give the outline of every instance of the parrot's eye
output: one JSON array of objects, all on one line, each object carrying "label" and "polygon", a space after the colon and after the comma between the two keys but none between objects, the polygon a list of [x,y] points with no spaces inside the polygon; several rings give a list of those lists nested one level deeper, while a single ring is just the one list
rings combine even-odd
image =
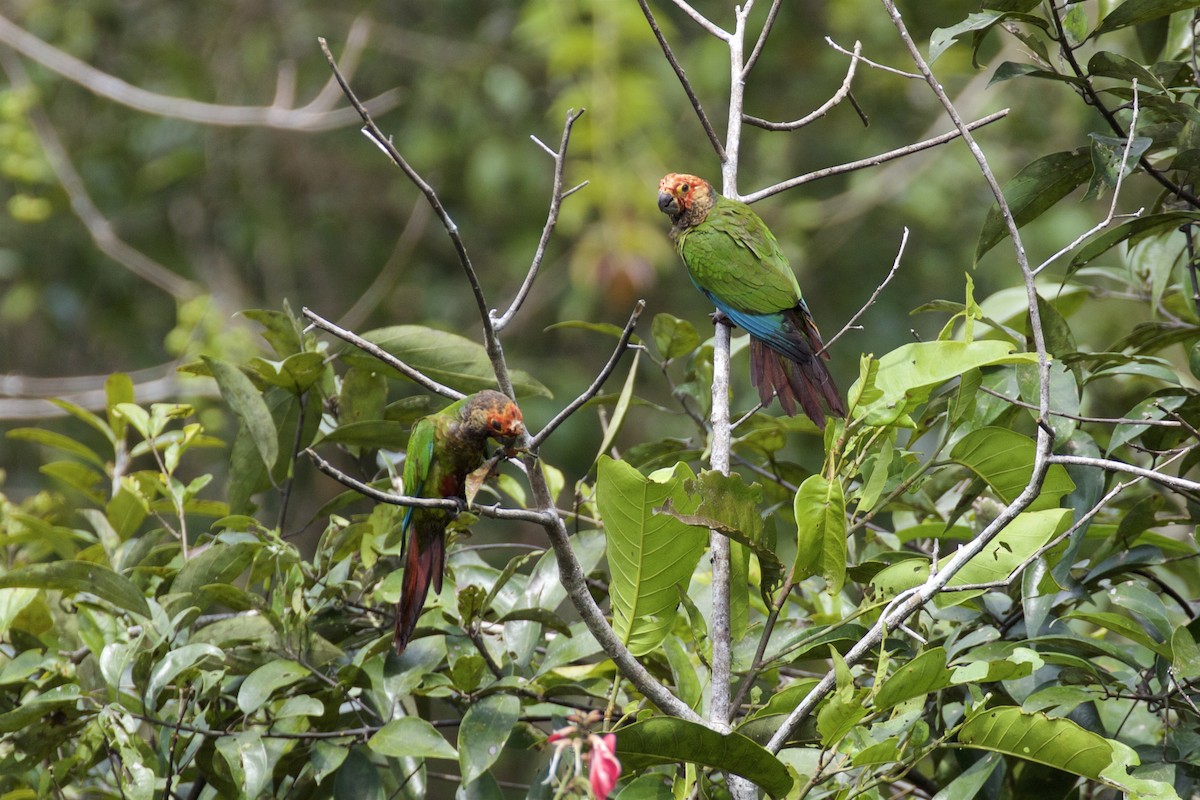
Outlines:
[{"label": "parrot's eye", "polygon": [[502,426],[501,423],[498,419],[493,419],[490,423],[490,426],[493,430],[500,431]]},{"label": "parrot's eye", "polygon": [[686,193],[691,190],[689,184],[685,183],[680,186],[680,190],[685,193]]}]

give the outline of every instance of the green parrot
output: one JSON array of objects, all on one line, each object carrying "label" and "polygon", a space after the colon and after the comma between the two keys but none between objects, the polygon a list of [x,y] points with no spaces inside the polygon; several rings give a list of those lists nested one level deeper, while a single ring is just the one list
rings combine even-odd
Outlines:
[{"label": "green parrot", "polygon": [[[511,399],[498,391],[486,390],[464,398],[436,413],[420,419],[412,428],[403,473],[404,492],[410,496],[465,499],[466,476],[484,464],[487,438],[493,438],[508,446],[525,431],[521,411]],[[441,590],[445,556],[445,528],[454,515],[449,510],[409,507],[403,519],[402,536],[413,533],[408,543],[401,592],[395,615],[395,650],[400,655],[407,646],[421,613],[431,582],[437,592]]]},{"label": "green parrot", "polygon": [[751,378],[765,406],[776,395],[788,416],[796,414],[796,403],[820,429],[825,425],[825,407],[836,416],[845,417],[846,407],[824,361],[828,360],[819,332],[804,301],[795,276],[771,231],[747,204],[718,195],[710,183],[694,175],[670,173],[659,184],[658,206],[673,221],[670,234],[694,284],[716,307],[721,314],[750,333]]}]

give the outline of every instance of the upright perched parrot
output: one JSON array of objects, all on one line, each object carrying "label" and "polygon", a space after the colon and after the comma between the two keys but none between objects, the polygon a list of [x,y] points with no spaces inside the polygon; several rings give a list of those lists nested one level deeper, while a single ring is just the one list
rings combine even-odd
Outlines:
[{"label": "upright perched parrot", "polygon": [[672,221],[670,235],[694,285],[731,321],[750,333],[751,378],[764,405],[775,395],[788,416],[796,414],[796,402],[820,429],[825,425],[825,408],[838,417],[846,415],[844,402],[824,362],[827,358],[819,332],[804,301],[795,276],[770,230],[747,204],[718,195],[710,183],[694,175],[670,173],[659,183],[658,206]]},{"label": "upright perched parrot", "polygon": [[[525,431],[521,412],[513,401],[499,391],[485,390],[460,400],[440,411],[419,420],[412,429],[403,474],[404,490],[409,496],[465,499],[465,477],[483,464],[487,439],[491,437],[507,445]],[[444,509],[409,507],[403,521],[403,534],[413,531],[407,545],[406,564],[395,619],[395,648],[398,655],[404,651],[420,616],[431,581],[437,592],[441,590],[445,556],[445,530],[453,513]]]}]

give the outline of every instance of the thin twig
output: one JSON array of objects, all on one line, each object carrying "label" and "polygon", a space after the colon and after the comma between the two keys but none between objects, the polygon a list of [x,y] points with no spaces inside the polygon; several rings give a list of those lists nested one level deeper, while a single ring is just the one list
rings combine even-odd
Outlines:
[{"label": "thin twig", "polygon": [[381,131],[368,110],[356,96],[338,67],[325,39],[318,36],[319,44],[343,93],[360,115],[364,123],[364,133],[398,166],[425,197],[444,227],[455,251],[460,265],[471,287],[482,322],[486,349],[492,364],[500,391],[512,398],[514,391],[500,344],[490,318],[488,305],[476,272],[458,228],[442,203],[436,191],[403,157],[390,139]]},{"label": "thin twig", "polygon": [[[1126,138],[1109,208],[1105,218],[1047,259],[1032,271],[1035,276],[1090,237],[1109,226],[1116,217],[1116,210],[1128,162],[1136,132],[1136,126],[1139,114],[1139,96],[1137,80],[1135,77],[1131,82],[1132,94],[1132,107],[1128,134]],[[1141,208],[1136,214],[1130,215],[1135,217],[1141,215]]]},{"label": "thin twig", "polygon": [[[565,166],[567,149],[573,125],[581,117],[585,110],[576,111],[572,109],[567,112],[558,150],[553,151],[534,137],[530,137],[554,158],[555,165],[550,205],[546,221],[529,270],[516,296],[507,311],[497,317],[493,309],[490,315],[494,330],[501,331],[511,322],[525,300],[537,276],[551,237],[557,223],[562,202],[565,197],[563,190],[563,177]],[[581,188],[582,184],[571,191]]]},{"label": "thin twig", "polygon": [[464,397],[463,393],[435,381],[396,357],[379,346],[329,321],[305,307],[301,313],[316,326],[338,337],[371,355],[430,391],[453,400],[458,400]]},{"label": "thin twig", "polygon": [[877,287],[867,301],[851,319],[832,337],[827,341],[815,356],[819,357],[830,349],[834,343],[855,326],[857,322],[876,301],[883,290],[895,275],[899,268],[909,235],[909,229],[904,227],[898,252],[889,273]]},{"label": "thin twig", "polygon": [[[1176,428],[1184,426],[1180,423],[1169,420],[1149,419],[1117,418],[1108,418],[1077,415],[1051,409],[1047,414],[1084,423],[1140,425]],[[1017,399],[1012,398],[982,385],[979,390],[996,398],[1005,400],[1013,405],[1032,410],[1038,410],[1036,405]]]},{"label": "thin twig", "polygon": [[535,451],[555,429],[597,394],[614,370],[627,349],[637,323],[645,307],[645,301],[639,299],[619,338],[618,343],[608,361],[588,388],[580,395],[563,409],[535,435],[531,437],[528,447]]},{"label": "thin twig", "polygon": [[741,72],[741,80],[745,80],[756,64],[775,23],[782,0],[774,0],[755,45]]},{"label": "thin twig", "polygon": [[[954,131],[860,160],[825,168],[781,182],[741,197],[744,202],[751,203],[810,182],[874,166],[952,141],[963,135],[959,129]],[[1007,116],[1009,109],[1003,109],[973,122],[964,124],[964,129],[970,131],[997,121]]]},{"label": "thin twig", "polygon": [[[859,56],[858,60],[875,69],[891,73],[908,79],[923,80],[923,76],[917,73],[908,72],[881,64],[865,57]],[[854,56],[857,54],[839,45],[833,41],[831,37],[826,36],[825,41],[831,48],[847,56]]]},{"label": "thin twig", "polygon": [[824,116],[833,108],[849,96],[851,84],[854,78],[862,47],[861,41],[856,41],[846,75],[840,87],[828,100],[815,110],[804,117],[791,122],[779,123],[748,115],[743,114],[743,121],[764,129],[774,131],[790,131],[803,127]]},{"label": "thin twig", "polygon": [[1165,474],[1156,470],[1143,468],[1123,462],[1104,458],[1053,454],[1049,458],[1050,463],[1096,467],[1108,471],[1126,473],[1139,476],[1160,484],[1180,491],[1191,492],[1200,492],[1200,482],[1193,481]]},{"label": "thin twig", "polygon": [[[676,6],[682,10],[694,21],[716,38],[728,43],[734,35],[716,25],[697,11],[684,0],[672,0]],[[748,5],[752,5],[754,0],[749,0]]]},{"label": "thin twig", "polygon": [[710,142],[721,161],[726,161],[725,149],[715,131],[698,97],[695,93],[683,69],[676,58],[665,38],[646,0],[637,0],[668,62],[674,70]]}]

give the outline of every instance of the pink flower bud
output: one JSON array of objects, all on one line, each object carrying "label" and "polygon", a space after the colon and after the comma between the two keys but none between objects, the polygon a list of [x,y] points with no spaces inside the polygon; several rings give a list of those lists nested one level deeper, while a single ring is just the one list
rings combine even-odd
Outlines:
[{"label": "pink flower bud", "polygon": [[600,737],[594,735],[589,737],[591,746],[590,770],[589,777],[591,788],[596,800],[607,800],[609,794],[615,786],[621,774],[621,768],[620,763],[615,754],[616,742],[615,734],[610,733]]}]

